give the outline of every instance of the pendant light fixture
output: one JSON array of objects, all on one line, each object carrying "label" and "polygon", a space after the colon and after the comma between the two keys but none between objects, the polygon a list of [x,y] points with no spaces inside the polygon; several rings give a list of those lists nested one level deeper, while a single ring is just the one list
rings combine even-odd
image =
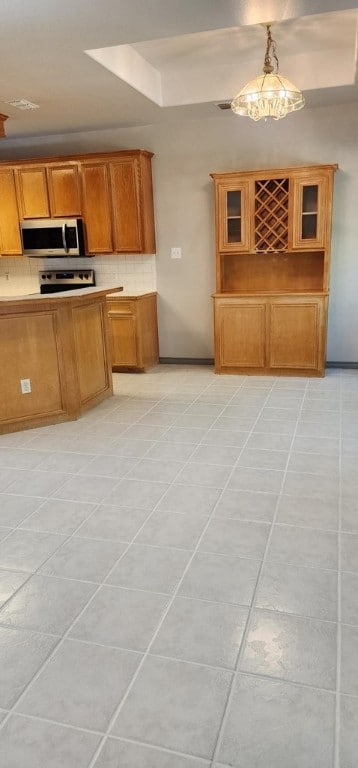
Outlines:
[{"label": "pendant light fixture", "polygon": [[[267,35],[267,43],[264,61],[263,74],[250,81],[235,97],[231,104],[233,112],[242,116],[247,116],[256,121],[264,118],[271,117],[275,120],[283,118],[290,112],[302,109],[306,105],[302,92],[286,78],[279,75],[279,63],[276,51],[276,43],[271,37],[270,25],[266,25]],[[271,64],[273,58],[275,65]]]}]

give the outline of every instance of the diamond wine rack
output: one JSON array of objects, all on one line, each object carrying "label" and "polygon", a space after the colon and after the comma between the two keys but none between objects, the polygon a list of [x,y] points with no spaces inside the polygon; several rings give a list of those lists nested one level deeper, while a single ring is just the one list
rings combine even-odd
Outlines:
[{"label": "diamond wine rack", "polygon": [[255,251],[266,253],[287,251],[288,245],[288,211],[289,181],[287,178],[279,179],[257,180],[255,183]]}]

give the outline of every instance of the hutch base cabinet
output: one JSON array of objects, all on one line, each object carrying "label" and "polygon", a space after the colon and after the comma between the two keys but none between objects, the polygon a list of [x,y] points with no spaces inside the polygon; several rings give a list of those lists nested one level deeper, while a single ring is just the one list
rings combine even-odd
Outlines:
[{"label": "hutch base cabinet", "polygon": [[215,373],[221,373],[323,376],[325,361],[325,322],[327,306],[327,297],[320,294],[307,294],[265,295],[252,296],[222,295],[214,295],[215,339]]},{"label": "hutch base cabinet", "polygon": [[325,371],[333,181],[336,165],[214,174],[216,214],[216,292],[214,296],[215,372],[219,373],[324,376]]}]

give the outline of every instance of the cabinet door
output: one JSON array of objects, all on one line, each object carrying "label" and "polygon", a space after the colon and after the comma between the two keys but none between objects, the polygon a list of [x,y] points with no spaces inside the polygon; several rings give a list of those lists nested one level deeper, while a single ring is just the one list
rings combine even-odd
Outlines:
[{"label": "cabinet door", "polygon": [[265,327],[266,317],[266,305],[264,300],[256,299],[248,299],[240,301],[218,301],[215,311],[215,324],[216,370],[225,372],[225,369],[244,368],[264,368],[266,361],[265,347],[266,333]]},{"label": "cabinet door", "polygon": [[218,248],[219,252],[237,252],[250,250],[249,187],[249,182],[244,182],[240,183],[219,183],[216,190],[217,198],[216,204],[217,220]]},{"label": "cabinet door", "polygon": [[50,211],[47,190],[46,166],[30,166],[16,169],[16,179],[17,195],[20,218],[24,219],[29,218],[45,218],[50,216]]},{"label": "cabinet door", "polygon": [[320,371],[324,369],[326,297],[309,298],[304,297],[290,298],[286,297],[281,299],[271,300],[269,310],[269,367],[273,369],[281,368],[304,369],[315,371]]},{"label": "cabinet door", "polygon": [[319,176],[310,178],[306,176],[303,178],[297,177],[293,179],[293,193],[291,199],[293,208],[292,225],[292,247],[301,249],[324,248],[326,244],[326,232],[327,220],[330,218],[327,210],[328,198],[328,178]]},{"label": "cabinet door", "polygon": [[108,174],[108,167],[106,163],[90,163],[82,163],[81,170],[82,192],[82,205],[85,224],[87,243],[87,252],[96,254],[105,253],[109,253],[113,252],[112,239],[111,210]]},{"label": "cabinet door", "polygon": [[22,246],[19,225],[19,220],[16,196],[14,174],[11,169],[0,169],[0,198],[1,202],[0,213],[0,253],[12,255],[22,255]]},{"label": "cabinet door", "polygon": [[47,167],[47,176],[51,215],[55,217],[77,216],[81,215],[80,196],[79,192],[78,169],[76,165],[52,165]]},{"label": "cabinet door", "polygon": [[137,339],[138,335],[136,302],[113,298],[107,301],[110,337],[111,357],[113,367],[138,367],[138,346]]},{"label": "cabinet door", "polygon": [[114,251],[128,253],[130,252],[141,253],[143,245],[142,240],[140,208],[140,196],[138,158],[129,157],[116,161],[110,162],[110,174],[113,212],[114,242]]}]

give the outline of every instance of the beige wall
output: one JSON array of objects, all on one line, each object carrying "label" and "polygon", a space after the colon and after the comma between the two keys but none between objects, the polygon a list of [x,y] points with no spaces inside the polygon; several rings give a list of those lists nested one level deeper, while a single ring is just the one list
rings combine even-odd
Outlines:
[{"label": "beige wall", "polygon": [[[351,104],[338,107],[306,109],[277,123],[253,123],[225,112],[219,113],[213,105],[213,119],[153,125],[123,130],[71,134],[19,142],[6,140],[0,149],[0,159],[30,156],[128,148],[144,148],[154,152],[153,167],[157,240],[157,285],[159,300],[160,353],[162,357],[208,358],[213,355],[212,311],[210,294],[215,289],[214,266],[214,225],[212,183],[209,177],[210,172],[336,162],[340,165],[335,180],[331,291],[329,312],[328,357],[329,361],[358,362],[358,153],[357,149],[358,105]],[[171,260],[170,253],[171,246],[181,246],[183,254],[182,260]]]}]

